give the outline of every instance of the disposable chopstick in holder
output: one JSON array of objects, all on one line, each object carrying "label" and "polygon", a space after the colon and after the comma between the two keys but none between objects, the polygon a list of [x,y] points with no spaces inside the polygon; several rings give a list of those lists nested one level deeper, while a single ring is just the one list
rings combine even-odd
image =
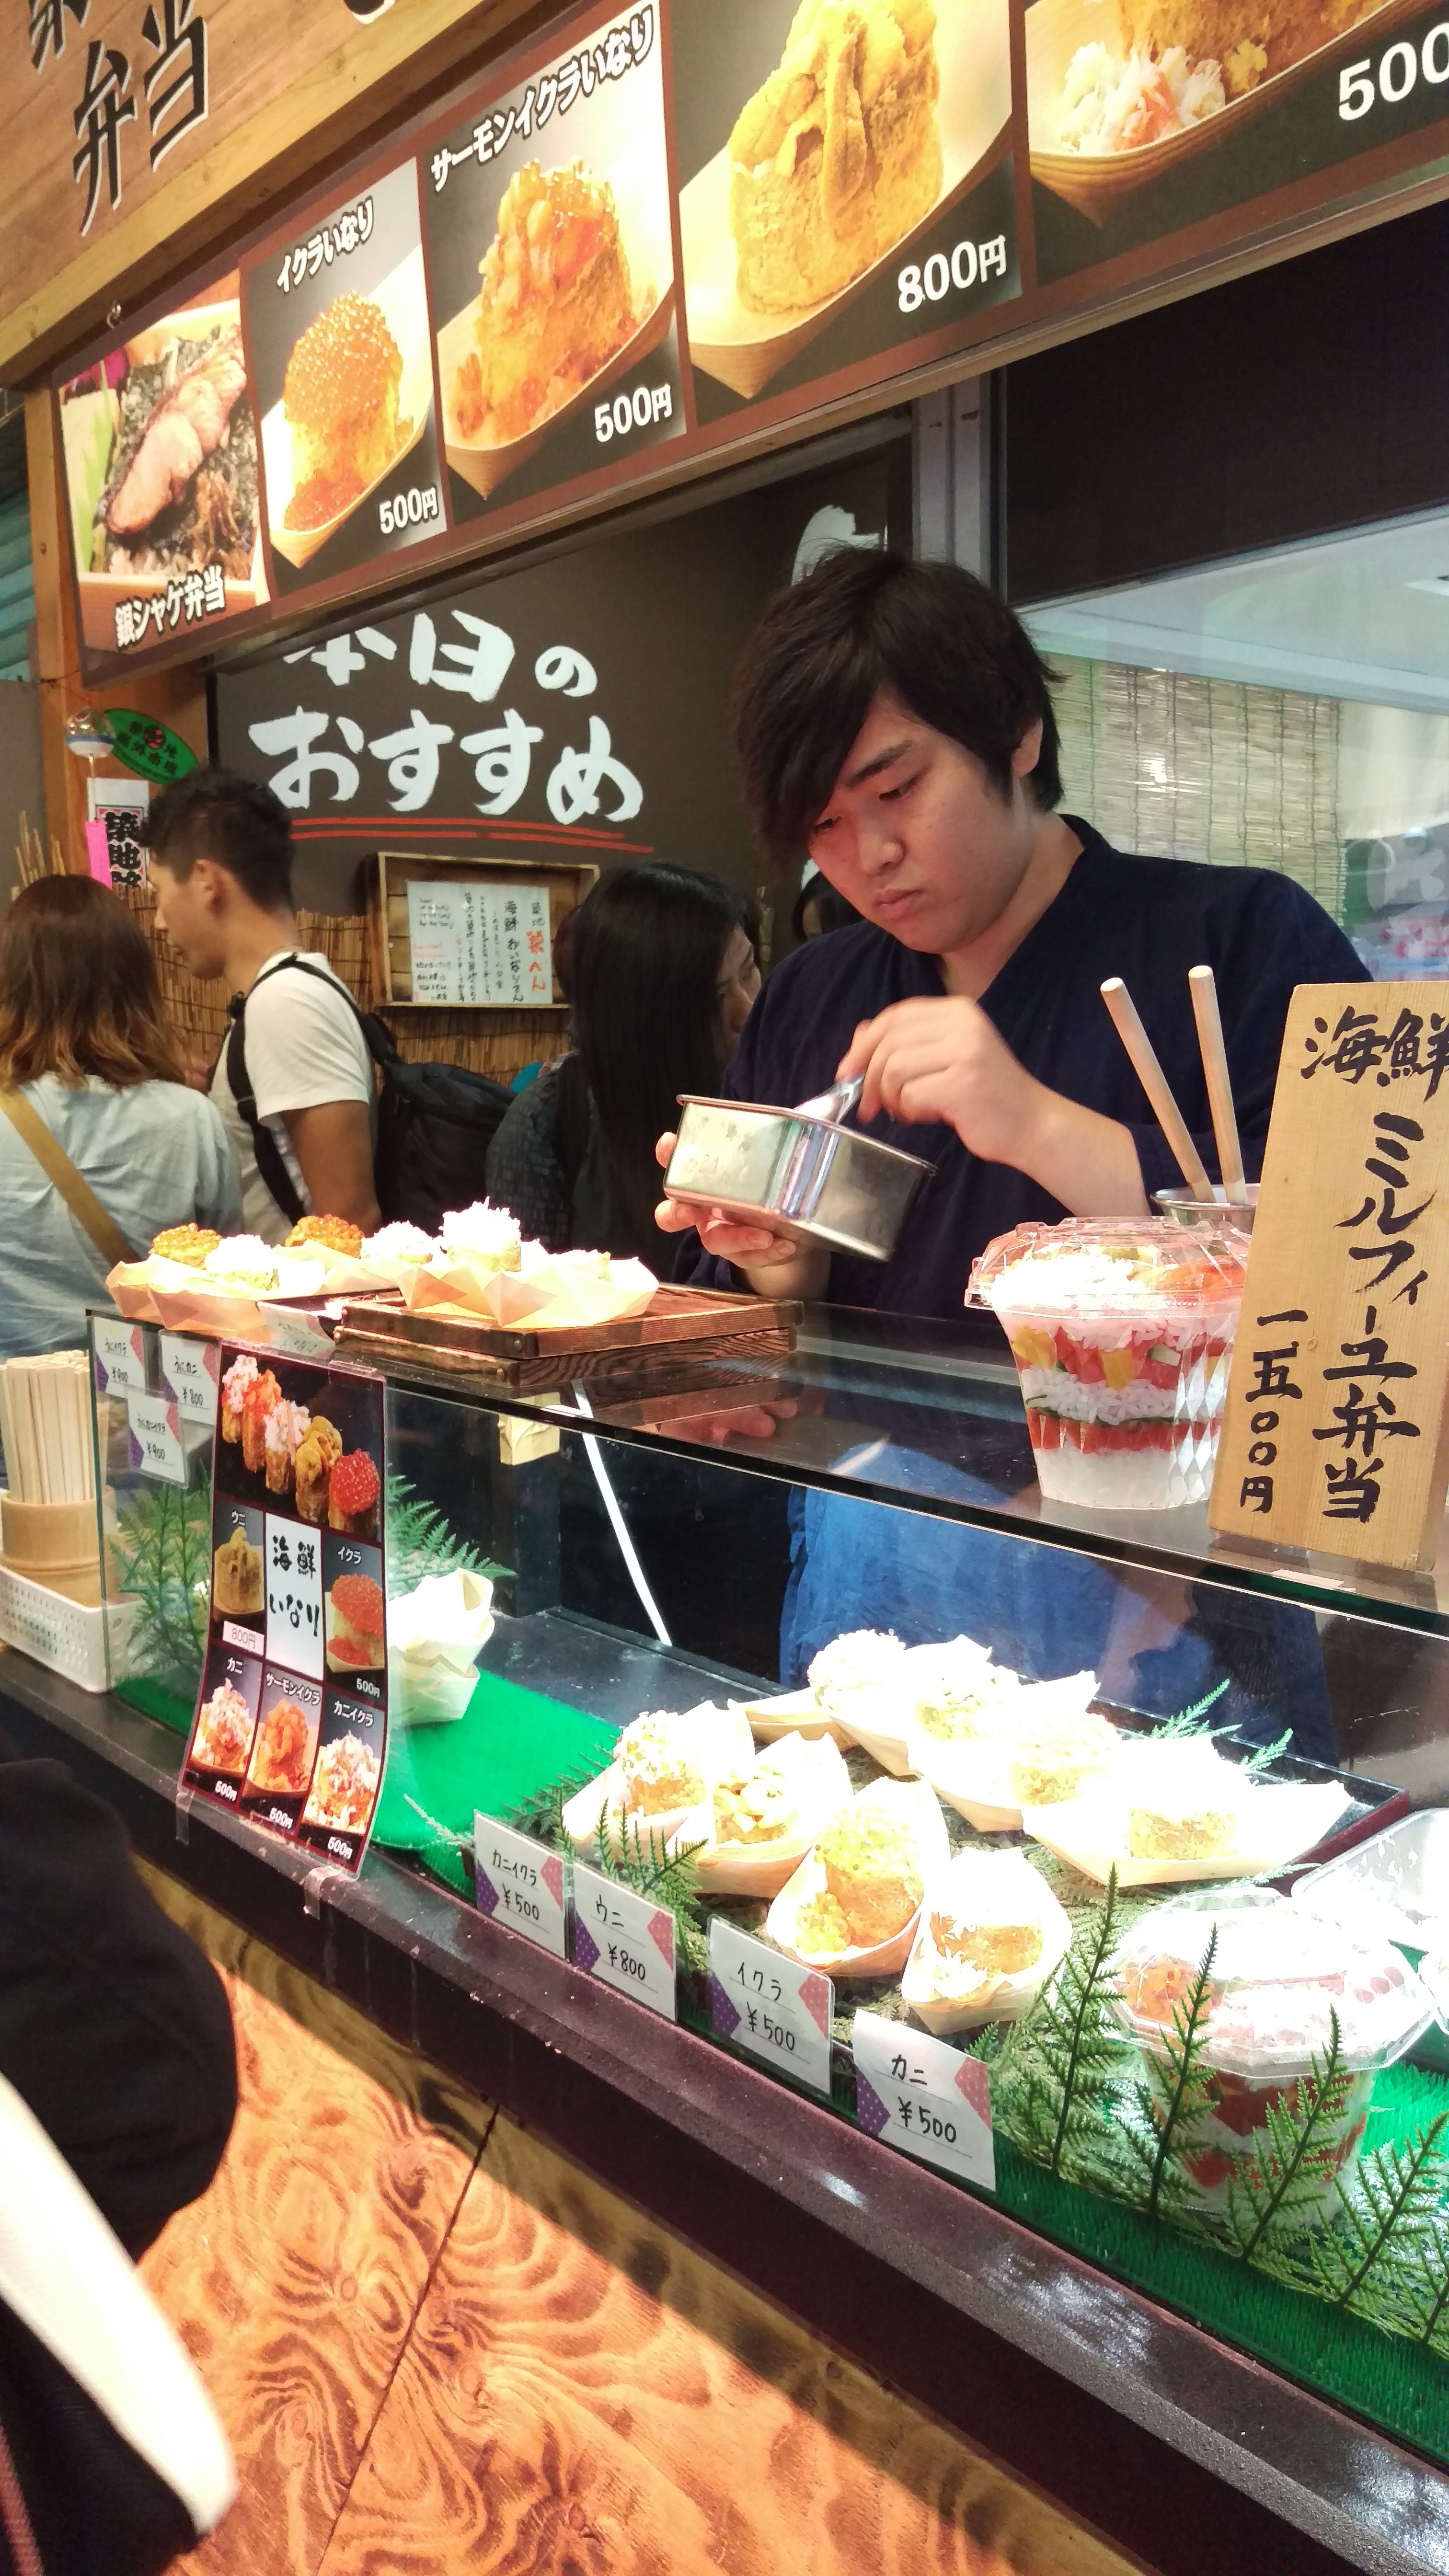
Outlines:
[{"label": "disposable chopstick in holder", "polygon": [[1244,1206],[1248,1203],[1238,1130],[1212,967],[1201,964],[1189,970],[1189,985],[1206,1079],[1211,1115],[1226,1198],[1230,1204]]},{"label": "disposable chopstick in holder", "polygon": [[1099,990],[1150,1102],[1195,1200],[1213,1203],[1213,1187],[1139,1015],[1120,976],[1104,980]]}]

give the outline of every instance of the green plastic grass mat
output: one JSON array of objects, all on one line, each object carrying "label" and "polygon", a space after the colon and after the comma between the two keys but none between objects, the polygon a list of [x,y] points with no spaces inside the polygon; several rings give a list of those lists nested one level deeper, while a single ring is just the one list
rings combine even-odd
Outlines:
[{"label": "green plastic grass mat", "polygon": [[504,1819],[526,1800],[561,1777],[606,1768],[618,1729],[603,1720],[491,1674],[483,1673],[463,1717],[455,1723],[416,1728],[390,1724],[386,1767],[372,1839],[381,1846],[415,1853],[451,1886],[471,1896],[471,1883],[450,1836],[471,1839],[475,1809]]},{"label": "green plastic grass mat", "polygon": [[147,1676],[133,1676],[117,1681],[114,1694],[148,1716],[182,1736],[188,1734],[195,1709],[195,1694],[184,1697],[158,1680]]},{"label": "green plastic grass mat", "polygon": [[[1171,2307],[1219,2337],[1449,2466],[1449,2370],[1434,2354],[1317,2299],[1299,2295],[1240,2262],[1128,2207],[1060,2181],[1025,2158],[998,2131],[996,2157],[999,2205],[1027,2225]],[[1444,2079],[1405,2063],[1382,2071],[1377,2080],[1365,2138],[1366,2150],[1396,2139],[1406,2144],[1445,2103]]]}]

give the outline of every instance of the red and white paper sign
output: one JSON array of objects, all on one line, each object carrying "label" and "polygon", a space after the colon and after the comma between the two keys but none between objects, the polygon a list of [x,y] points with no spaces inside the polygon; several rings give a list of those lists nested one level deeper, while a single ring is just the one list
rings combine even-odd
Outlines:
[{"label": "red and white paper sign", "polygon": [[996,2190],[987,2068],[944,2042],[894,2021],[858,2009],[853,2026],[858,2122],[870,2134],[981,2189]]},{"label": "red and white paper sign", "polygon": [[546,1846],[480,1812],[474,1812],[474,1845],[477,1904],[481,1912],[558,1958],[567,1958],[567,1883],[565,1860]]},{"label": "red and white paper sign", "polygon": [[779,2072],[828,2098],[830,2090],[830,2032],[835,1998],[830,1980],[742,1931],[723,1917],[715,1916],[710,1925],[710,1999],[712,2024],[717,2033]]},{"label": "red and white paper sign", "polygon": [[573,1870],[574,1894],[573,1960],[587,1973],[671,2020],[677,2019],[673,1914],[577,1861]]}]

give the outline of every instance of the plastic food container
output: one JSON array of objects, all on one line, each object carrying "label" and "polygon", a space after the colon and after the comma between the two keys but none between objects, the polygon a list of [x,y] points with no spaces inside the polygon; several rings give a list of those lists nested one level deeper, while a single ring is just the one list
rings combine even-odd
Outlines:
[{"label": "plastic food container", "polygon": [[1238,1902],[1170,1903],[1139,1920],[1116,1955],[1116,2010],[1123,2027],[1139,2042],[1148,2083],[1162,2099],[1173,2079],[1161,2032],[1172,2033],[1174,2009],[1185,2004],[1215,1928],[1217,1936],[1202,2062],[1209,2071],[1209,2111],[1185,2164],[1203,2206],[1224,2210],[1233,2191],[1267,2176],[1273,2152],[1267,2117],[1275,2105],[1290,2117],[1299,2105],[1299,2088],[1329,2052],[1332,2015],[1339,2019],[1341,2067],[1317,2144],[1306,2157],[1294,2217],[1302,2227],[1328,2224],[1340,2206],[1339,2184],[1358,2164],[1375,2072],[1405,2053],[1433,2017],[1431,2002],[1400,1952],[1385,1940],[1359,1941],[1268,1890],[1250,1890]]},{"label": "plastic food container", "polygon": [[790,1239],[883,1261],[890,1259],[911,1204],[931,1165],[834,1121],[789,1109],[684,1095],[677,1140],[662,1186],[666,1197],[720,1209],[746,1223],[757,1222]]},{"label": "plastic food container", "polygon": [[1242,1287],[1248,1239],[1227,1227],[1203,1236],[1163,1218],[1116,1225],[1072,1219],[1056,1226],[1025,1224],[990,1244],[973,1267],[968,1297],[998,1313],[1016,1361],[1041,1492],[1048,1500],[1113,1509],[1165,1509],[1205,1500],[1211,1481]]},{"label": "plastic food container", "polygon": [[1294,1902],[1333,1921],[1354,1937],[1386,1938],[1403,1950],[1416,1971],[1424,1961],[1422,1981],[1440,2013],[1440,2025],[1426,2030],[1413,2051],[1418,2061],[1449,2068],[1449,1839],[1449,1808],[1433,1808],[1413,1814],[1298,1880],[1292,1891]]}]

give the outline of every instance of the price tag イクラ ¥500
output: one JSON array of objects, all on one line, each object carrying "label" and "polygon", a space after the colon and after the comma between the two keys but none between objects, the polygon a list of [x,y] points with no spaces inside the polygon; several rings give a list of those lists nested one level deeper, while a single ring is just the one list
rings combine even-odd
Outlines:
[{"label": "price tag \u30a4\u30af\u30e9 \u00a5500", "polygon": [[830,1980],[775,1951],[719,1916],[710,1925],[710,2006],[714,2031],[772,2067],[827,2098],[830,2091],[830,2030],[835,1998]]},{"label": "price tag \u30a4\u30af\u30e9 \u00a5500", "polygon": [[859,2009],[852,2025],[859,2125],[872,2135],[987,2191],[996,2188],[988,2077],[985,2066],[932,2037]]},{"label": "price tag \u30a4\u30af\u30e9 \u00a5500", "polygon": [[478,1910],[560,1959],[568,1957],[565,1861],[562,1857],[529,1837],[475,1811],[474,1842]]},{"label": "price tag \u30a4\u30af\u30e9 \u00a5500", "polygon": [[673,1914],[576,1861],[574,1868],[574,1962],[590,1975],[673,2021],[677,2018]]}]

